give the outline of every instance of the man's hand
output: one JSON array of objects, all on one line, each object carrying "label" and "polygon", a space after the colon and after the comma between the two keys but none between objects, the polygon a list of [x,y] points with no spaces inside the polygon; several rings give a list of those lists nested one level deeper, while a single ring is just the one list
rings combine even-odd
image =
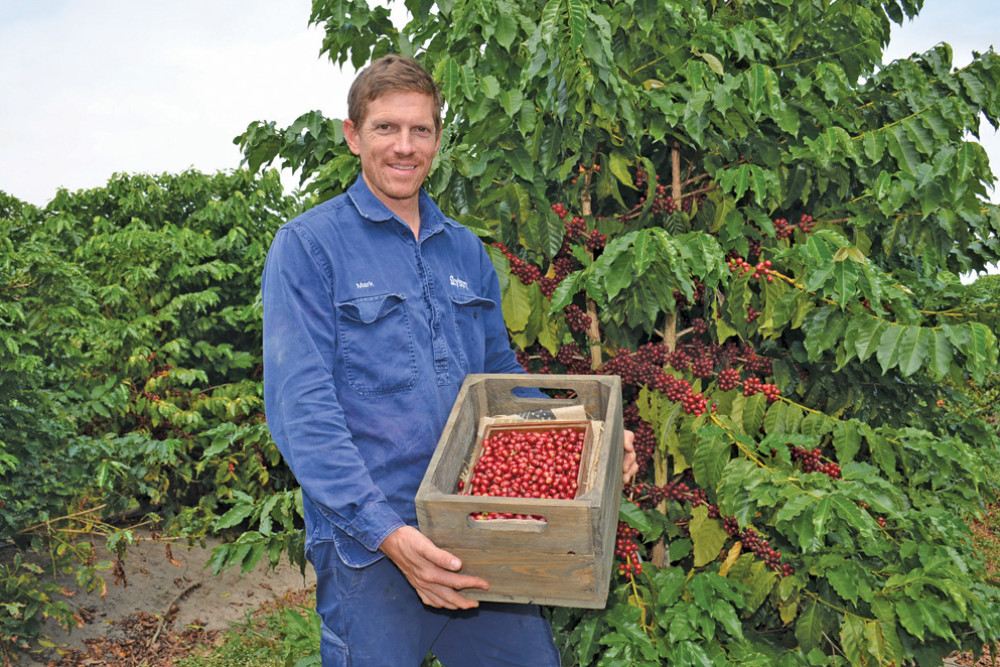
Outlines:
[{"label": "man's hand", "polygon": [[629,430],[624,430],[624,448],[625,452],[623,460],[623,482],[627,485],[638,471],[638,467],[637,458],[634,446],[634,433]]},{"label": "man's hand", "polygon": [[463,565],[458,558],[434,545],[432,541],[412,526],[404,526],[397,529],[384,539],[379,549],[396,564],[416,591],[425,605],[449,609],[467,609],[479,606],[479,602],[464,597],[456,591],[463,588],[475,588],[488,589],[488,583],[481,578],[457,574]]}]

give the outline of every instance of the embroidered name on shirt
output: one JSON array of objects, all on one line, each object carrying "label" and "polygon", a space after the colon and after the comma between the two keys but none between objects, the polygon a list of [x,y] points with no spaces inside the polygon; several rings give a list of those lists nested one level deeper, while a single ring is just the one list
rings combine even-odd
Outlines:
[{"label": "embroidered name on shirt", "polygon": [[468,289],[468,283],[465,281],[460,279],[453,276],[449,276],[450,282],[451,285],[463,289]]},{"label": "embroidered name on shirt", "polygon": [[369,288],[374,287],[374,283],[371,281],[367,281],[365,282],[357,282],[356,284],[356,288],[358,289]]}]

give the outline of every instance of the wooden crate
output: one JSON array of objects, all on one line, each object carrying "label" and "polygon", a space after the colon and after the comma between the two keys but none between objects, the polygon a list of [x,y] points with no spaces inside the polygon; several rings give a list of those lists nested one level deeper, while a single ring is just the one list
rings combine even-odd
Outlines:
[{"label": "wooden crate", "polygon": [[[462,573],[481,577],[490,583],[490,590],[466,589],[461,592],[471,599],[601,609],[606,603],[611,576],[622,484],[623,435],[620,379],[616,376],[472,374],[466,377],[415,499],[419,527],[435,544],[459,557],[463,563]],[[588,419],[605,422],[599,438],[591,444],[589,465],[593,467],[593,483],[571,500],[508,498],[460,495],[457,483],[475,455],[480,420],[484,417],[515,414],[570,405],[583,405]],[[521,387],[574,392],[573,399],[523,398],[511,392]],[[469,514],[486,512],[544,516],[546,521],[520,520],[474,520]]]}]

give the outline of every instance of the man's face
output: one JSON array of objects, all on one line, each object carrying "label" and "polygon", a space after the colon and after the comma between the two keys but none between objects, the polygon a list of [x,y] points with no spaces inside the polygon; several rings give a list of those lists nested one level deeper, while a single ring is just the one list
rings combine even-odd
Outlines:
[{"label": "man's face", "polygon": [[362,172],[367,184],[374,194],[393,211],[398,213],[396,207],[415,203],[439,147],[440,137],[435,128],[432,96],[417,92],[408,91],[387,93],[369,102],[365,118],[357,125],[349,119],[344,121],[345,138],[351,151],[361,158]]}]

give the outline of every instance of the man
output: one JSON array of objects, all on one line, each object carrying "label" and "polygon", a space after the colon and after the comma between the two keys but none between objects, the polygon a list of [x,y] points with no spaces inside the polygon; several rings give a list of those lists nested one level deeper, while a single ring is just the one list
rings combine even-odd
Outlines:
[{"label": "man", "polygon": [[[360,74],[350,90],[344,132],[348,147],[360,157],[362,174],[346,193],[320,205],[284,225],[275,236],[263,274],[265,407],[275,441],[303,489],[307,555],[317,574],[317,610],[322,619],[322,665],[365,665],[418,666],[429,649],[446,665],[559,665],[549,626],[535,605],[479,604],[458,593],[463,588],[488,588],[488,581],[461,574],[461,562],[417,531],[414,497],[466,373],[523,373],[511,350],[503,321],[497,276],[479,238],[444,215],[421,188],[440,144],[442,95],[427,72],[412,60],[392,55],[376,60]],[[627,452],[626,471],[634,470],[634,450]]]}]

